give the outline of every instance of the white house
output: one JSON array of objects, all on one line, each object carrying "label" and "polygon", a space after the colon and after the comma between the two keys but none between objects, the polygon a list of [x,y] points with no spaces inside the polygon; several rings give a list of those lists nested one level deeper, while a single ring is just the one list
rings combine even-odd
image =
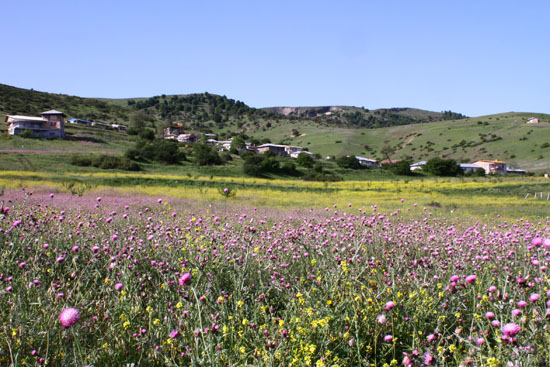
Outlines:
[{"label": "white house", "polygon": [[8,124],[8,135],[18,135],[25,131],[31,131],[33,136],[43,138],[64,138],[64,122],[65,114],[59,111],[53,110],[41,112],[41,117],[35,117],[19,115],[6,115],[6,121]]},{"label": "white house", "polygon": [[378,161],[371,159],[363,157],[355,156],[355,157],[359,162],[362,166],[371,167],[378,167],[379,165]]},{"label": "white house", "polygon": [[291,158],[297,159],[299,155],[303,153],[308,155],[313,156],[313,153],[312,153],[308,151],[297,151],[290,153],[290,155]]},{"label": "white house", "polygon": [[479,170],[483,169],[484,171],[484,168],[476,164],[468,163],[460,163],[459,165],[463,172],[465,173],[476,172],[474,171]]},{"label": "white house", "polygon": [[428,163],[425,161],[419,161],[421,162],[417,162],[410,165],[410,170],[412,171],[419,170],[423,169],[423,165],[424,166]]}]

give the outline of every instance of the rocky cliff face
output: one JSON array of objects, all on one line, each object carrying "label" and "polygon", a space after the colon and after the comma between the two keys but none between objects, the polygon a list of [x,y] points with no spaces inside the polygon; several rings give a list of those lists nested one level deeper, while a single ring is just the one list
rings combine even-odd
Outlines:
[{"label": "rocky cliff face", "polygon": [[341,110],[342,108],[335,106],[319,106],[317,107],[277,107],[267,108],[266,110],[286,116],[295,116],[305,118],[311,118],[332,113],[332,112]]}]

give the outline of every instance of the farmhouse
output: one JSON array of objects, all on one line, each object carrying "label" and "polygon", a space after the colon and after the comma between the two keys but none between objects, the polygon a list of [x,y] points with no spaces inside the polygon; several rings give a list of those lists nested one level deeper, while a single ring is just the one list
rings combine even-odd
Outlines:
[{"label": "farmhouse", "polygon": [[539,119],[535,117],[530,117],[529,119],[528,117],[527,124],[535,124],[539,123]]},{"label": "farmhouse", "polygon": [[378,167],[379,165],[377,160],[356,156],[355,157],[359,162],[362,166],[371,167]]},{"label": "farmhouse", "polygon": [[258,153],[262,154],[268,151],[270,151],[278,155],[287,155],[286,149],[287,145],[267,144],[262,144],[264,145],[259,145],[257,148]]},{"label": "farmhouse", "polygon": [[460,163],[459,165],[462,170],[463,174],[464,173],[476,172],[478,170],[484,170],[484,168],[476,164],[470,163]]},{"label": "farmhouse", "polygon": [[178,135],[184,134],[184,127],[180,126],[169,126],[164,129],[164,139],[173,140],[177,140]]},{"label": "farmhouse", "polygon": [[181,143],[192,143],[196,141],[197,139],[197,138],[194,134],[188,133],[186,134],[181,134],[177,136],[176,140]]},{"label": "farmhouse", "polygon": [[486,174],[496,174],[494,173],[502,174],[506,174],[507,172],[507,163],[502,161],[494,160],[480,160],[473,163],[476,165],[484,169]]},{"label": "farmhouse", "polygon": [[303,153],[308,155],[311,156],[314,154],[308,151],[296,151],[289,154],[291,158],[297,159],[299,155]]},{"label": "farmhouse", "polygon": [[73,124],[90,125],[92,125],[92,122],[87,120],[80,119],[74,118],[70,119],[66,122]]},{"label": "farmhouse", "polygon": [[424,169],[422,168],[428,163],[425,161],[419,161],[421,162],[414,163],[410,165],[410,170],[412,171]]},{"label": "farmhouse", "polygon": [[30,131],[34,137],[47,138],[64,138],[64,122],[65,114],[59,111],[53,110],[41,112],[41,117],[35,117],[19,115],[6,115],[6,121],[8,124],[8,135],[19,135],[25,131]]}]

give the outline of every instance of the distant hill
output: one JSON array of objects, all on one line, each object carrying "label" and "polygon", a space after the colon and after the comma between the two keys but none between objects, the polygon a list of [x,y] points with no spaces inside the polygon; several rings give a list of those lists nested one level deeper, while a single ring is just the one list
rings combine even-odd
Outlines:
[{"label": "distant hill", "polygon": [[349,106],[321,106],[319,107],[277,107],[265,108],[264,110],[286,116],[295,116],[301,118],[313,118],[320,122],[328,124],[343,125],[354,127],[360,127],[375,128],[437,121],[454,120],[467,118],[467,116],[449,111],[440,112],[436,112],[410,108],[395,108],[370,110],[365,108],[361,108]]},{"label": "distant hill", "polygon": [[463,115],[451,112],[435,112],[409,108],[395,108],[371,110],[349,106],[297,107],[277,107],[257,109],[249,107],[244,102],[206,92],[186,95],[163,95],[146,98],[124,99],[109,99],[87,98],[34,91],[0,84],[0,111],[9,114],[29,114],[36,115],[45,110],[54,108],[65,112],[68,116],[97,121],[117,122],[127,122],[132,112],[143,111],[159,124],[183,123],[193,129],[221,129],[236,125],[243,125],[250,122],[259,127],[261,122],[268,120],[278,123],[280,119],[295,120],[312,120],[327,125],[375,128],[465,118]]},{"label": "distant hill", "polygon": [[128,121],[128,117],[130,110],[127,108],[111,104],[99,99],[75,97],[62,94],[55,94],[13,87],[8,85],[0,84],[0,112],[7,114],[13,114],[36,115],[46,110],[56,109],[62,111],[70,117],[76,117],[88,120],[113,122],[116,121],[123,122]]},{"label": "distant hill", "polygon": [[[175,123],[181,124],[190,132],[214,132],[221,139],[242,133],[248,139],[301,146],[324,157],[329,156],[356,155],[383,160],[382,147],[389,146],[393,149],[392,159],[426,160],[435,157],[450,158],[465,162],[470,162],[479,159],[499,159],[507,161],[513,166],[529,170],[550,170],[550,145],[547,138],[550,134],[550,114],[513,112],[470,118],[449,111],[435,112],[411,108],[394,108],[371,110],[365,108],[344,106],[296,107],[275,107],[258,109],[247,106],[244,102],[208,93],[181,95],[164,95],[145,98],[119,99],[104,99],[84,98],[26,90],[0,84],[0,114],[13,113],[35,115],[52,108],[65,112],[68,116],[91,120],[112,122],[116,121],[129,122],[134,114],[141,113],[150,116],[148,126],[160,134],[163,126]],[[89,128],[86,132],[88,141],[107,141],[107,133]],[[110,143],[93,148],[105,152],[116,148],[119,153],[120,147]],[[115,138],[124,146],[131,144],[131,137],[120,134]],[[6,140],[0,149],[17,149],[17,143]],[[44,141],[40,143],[43,150],[58,143]],[[529,117],[538,117],[539,124],[527,124]],[[6,124],[0,124],[0,130],[5,131]],[[75,137],[84,132],[74,130]]]}]

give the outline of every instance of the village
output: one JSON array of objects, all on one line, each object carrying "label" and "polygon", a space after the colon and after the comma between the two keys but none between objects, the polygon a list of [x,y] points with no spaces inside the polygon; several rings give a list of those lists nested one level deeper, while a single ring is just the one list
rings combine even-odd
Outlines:
[{"label": "village", "polygon": [[[20,115],[6,115],[6,121],[8,128],[8,135],[15,135],[28,134],[35,138],[54,139],[65,139],[65,113],[55,110],[50,110],[40,113],[41,117]],[[202,134],[201,139],[193,133],[186,133],[185,128],[179,125],[170,125],[164,129],[163,139],[176,141],[180,143],[194,143],[200,141],[214,147],[221,152],[230,151],[233,139],[217,140],[217,134],[209,133]],[[463,173],[467,174],[482,171],[486,174],[513,174],[520,175],[527,174],[525,170],[510,167],[507,162],[498,160],[476,160],[470,163],[457,163]],[[240,150],[261,154],[268,152],[278,156],[286,156],[296,160],[300,154],[315,155],[308,150],[298,146],[268,143],[257,145],[246,141]],[[111,124],[96,122],[76,118],[72,118],[66,121],[71,124],[114,129],[120,131],[126,131],[128,126],[121,124]],[[367,168],[376,168],[388,164],[395,164],[401,160],[379,160],[358,156],[354,156],[361,166]],[[410,172],[422,170],[428,161],[423,160],[410,165]],[[527,124],[538,124],[538,119],[529,118]],[[327,155],[326,160],[335,158]]]}]

